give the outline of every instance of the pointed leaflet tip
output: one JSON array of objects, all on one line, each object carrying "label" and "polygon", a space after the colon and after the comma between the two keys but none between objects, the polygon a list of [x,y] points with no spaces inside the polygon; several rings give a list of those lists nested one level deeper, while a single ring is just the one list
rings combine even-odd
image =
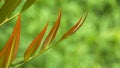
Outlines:
[{"label": "pointed leaflet tip", "polygon": [[25,54],[24,55],[24,60],[27,61],[36,51],[40,45],[44,35],[48,26],[48,22],[46,25],[36,38],[35,38],[26,50]]},{"label": "pointed leaflet tip", "polygon": [[[84,19],[83,20],[84,21],[82,21],[82,17],[80,19],[70,30],[63,35],[59,41],[59,42],[65,39],[77,31],[83,24],[87,17],[88,13],[89,12],[87,12]],[[81,21],[83,22],[82,23],[80,23]]]},{"label": "pointed leaflet tip", "polygon": [[16,56],[18,50],[20,39],[20,16],[19,14],[18,19],[15,26],[13,31],[11,35],[3,49],[1,50],[0,55],[0,68],[8,68],[9,66],[12,62]]},{"label": "pointed leaflet tip", "polygon": [[76,23],[78,24],[76,24],[67,32],[61,37],[60,41],[64,40],[65,39],[69,36],[76,32],[79,28],[80,27],[80,23],[82,19],[82,16],[79,21]]},{"label": "pointed leaflet tip", "polygon": [[58,18],[56,22],[56,28],[54,24],[54,26],[56,29],[51,40],[52,41],[55,37],[59,27],[61,18],[62,10],[60,7],[59,14]]},{"label": "pointed leaflet tip", "polygon": [[45,50],[46,50],[46,49],[51,42],[52,42],[56,35],[60,24],[61,17],[62,11],[60,9],[59,15],[56,21],[56,22],[50,31],[48,35],[44,41],[40,51],[41,52]]}]

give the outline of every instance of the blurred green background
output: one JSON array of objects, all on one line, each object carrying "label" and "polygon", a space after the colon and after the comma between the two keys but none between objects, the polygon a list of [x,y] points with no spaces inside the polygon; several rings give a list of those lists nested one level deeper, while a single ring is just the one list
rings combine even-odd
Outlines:
[{"label": "blurred green background", "polygon": [[[89,12],[88,16],[83,26],[72,36],[62,42],[55,47],[49,50],[40,56],[29,62],[23,65],[21,68],[120,68],[120,0],[96,0],[98,1],[92,0],[45,0],[41,0],[35,3],[35,4],[22,14],[21,33],[21,38],[19,52],[17,56],[18,57],[23,57],[26,49],[30,43],[38,34],[47,22],[49,22],[49,28],[46,34],[47,35],[50,29],[53,25],[56,20],[60,8],[62,8],[62,16],[61,23],[58,34],[53,43],[59,39],[62,35],[64,33],[71,27],[79,20],[80,16],[84,15],[87,9]],[[10,35],[15,24],[16,19],[14,19],[0,27],[0,50],[4,46]],[[13,15],[20,10],[18,7],[17,9],[13,14]]]}]

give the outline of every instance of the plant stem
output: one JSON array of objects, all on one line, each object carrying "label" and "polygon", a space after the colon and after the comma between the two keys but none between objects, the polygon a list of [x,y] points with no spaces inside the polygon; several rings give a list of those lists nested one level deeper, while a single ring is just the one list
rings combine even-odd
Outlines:
[{"label": "plant stem", "polygon": [[3,21],[0,25],[0,27],[8,21],[12,19],[20,14],[20,12],[18,13],[13,16],[9,18],[5,18],[7,19]]},{"label": "plant stem", "polygon": [[27,60],[22,60],[18,62],[11,65],[11,67],[13,67],[17,68],[23,65],[29,61],[30,61],[35,58],[47,51],[49,49],[57,45],[60,41],[60,40],[54,44],[46,49],[46,50],[40,52],[35,54],[35,55],[31,57]]}]

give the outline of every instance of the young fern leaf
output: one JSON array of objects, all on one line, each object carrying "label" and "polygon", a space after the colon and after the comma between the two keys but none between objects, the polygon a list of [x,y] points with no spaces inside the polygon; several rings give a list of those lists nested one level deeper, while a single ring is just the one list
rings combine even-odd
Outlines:
[{"label": "young fern leaf", "polygon": [[7,42],[3,49],[1,50],[0,55],[0,68],[8,68],[9,66],[12,62],[16,56],[18,50],[20,38],[20,14],[19,16],[15,26],[11,36],[10,37]]},{"label": "young fern leaf", "polygon": [[47,28],[48,24],[46,24],[46,25],[36,38],[34,39],[27,49],[24,55],[24,60],[27,61],[36,51],[40,45],[42,40]]},{"label": "young fern leaf", "polygon": [[[77,23],[67,32],[60,38],[59,42],[67,38],[76,32],[83,24],[87,17],[88,13],[89,12],[87,12],[84,19],[83,18],[83,22],[82,20],[82,16]],[[80,22],[82,21],[82,23]]]},{"label": "young fern leaf", "polygon": [[5,0],[5,2],[1,8],[0,11],[0,25],[4,20],[5,22],[5,18],[6,20],[8,16],[9,18],[9,16],[17,7],[21,2],[23,0]]},{"label": "young fern leaf", "polygon": [[52,42],[56,35],[60,24],[61,16],[62,11],[60,9],[59,14],[59,15],[56,21],[56,22],[50,31],[48,35],[44,41],[42,46],[40,52],[42,52],[47,49],[48,45]]}]

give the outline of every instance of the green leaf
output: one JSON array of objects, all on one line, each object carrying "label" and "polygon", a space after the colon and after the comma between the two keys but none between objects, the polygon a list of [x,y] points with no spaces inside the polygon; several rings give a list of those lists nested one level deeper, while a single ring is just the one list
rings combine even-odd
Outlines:
[{"label": "green leaf", "polygon": [[16,8],[19,4],[20,4],[21,0],[5,0],[5,2],[3,6],[1,7],[0,12],[0,25],[5,19],[6,21],[7,17],[9,17],[9,16]]},{"label": "green leaf", "polygon": [[47,24],[39,34],[32,42],[26,50],[25,54],[24,55],[24,60],[27,61],[36,51],[40,45],[42,41],[44,35],[46,31],[48,24]]},{"label": "green leaf", "polygon": [[37,1],[35,0],[26,0],[26,1],[22,8],[21,12],[25,11],[27,9],[33,4]]},{"label": "green leaf", "polygon": [[16,56],[18,50],[20,39],[20,16],[19,16],[16,24],[12,33],[12,35],[11,35],[3,49],[0,51],[0,68],[8,68],[9,66],[12,62]]}]

